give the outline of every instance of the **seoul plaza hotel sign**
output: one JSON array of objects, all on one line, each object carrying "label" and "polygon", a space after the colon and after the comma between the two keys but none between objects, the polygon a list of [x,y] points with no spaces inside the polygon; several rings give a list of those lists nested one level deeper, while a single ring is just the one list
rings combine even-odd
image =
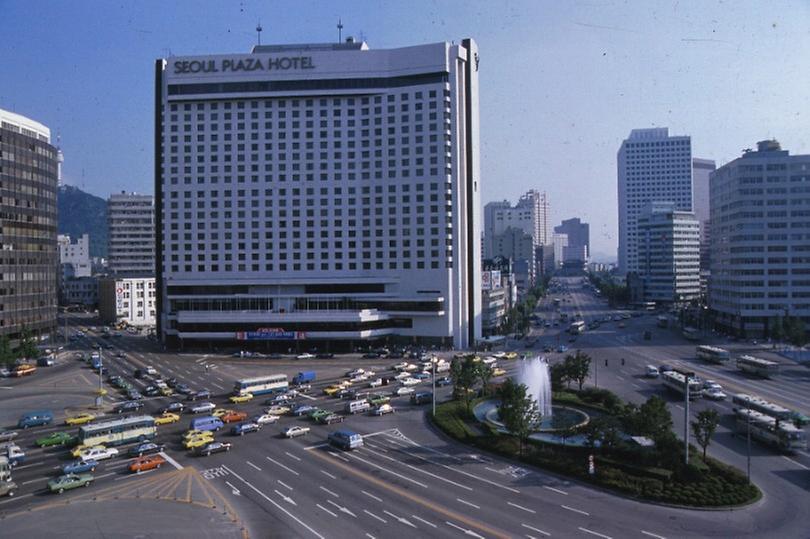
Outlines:
[{"label": "seoul plaza hotel sign", "polygon": [[175,74],[222,73],[248,72],[257,71],[277,71],[315,69],[311,56],[286,56],[284,57],[267,57],[229,58],[194,60],[178,60],[173,62]]}]

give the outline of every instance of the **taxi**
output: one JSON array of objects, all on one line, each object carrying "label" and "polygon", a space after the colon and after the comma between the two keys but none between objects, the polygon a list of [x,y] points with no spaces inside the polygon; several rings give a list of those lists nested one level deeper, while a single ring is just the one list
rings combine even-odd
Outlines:
[{"label": "taxi", "polygon": [[223,408],[217,408],[211,412],[211,415],[215,417],[221,418],[223,416],[232,412],[232,410]]},{"label": "taxi", "polygon": [[227,423],[243,421],[247,418],[247,413],[245,412],[229,411],[225,414],[220,417],[223,423]]},{"label": "taxi", "polygon": [[502,368],[496,368],[492,370],[492,376],[494,377],[498,377],[503,376],[506,374],[506,370]]},{"label": "taxi", "polygon": [[507,359],[516,359],[518,356],[519,355],[515,352],[508,352],[503,356]]},{"label": "taxi", "polygon": [[83,413],[76,415],[67,417],[65,420],[65,424],[70,425],[82,425],[92,421],[97,417],[93,414],[89,413]]},{"label": "taxi", "polygon": [[337,385],[331,385],[324,388],[323,393],[328,396],[333,396],[342,389],[343,389],[341,386]]},{"label": "taxi", "polygon": [[183,445],[187,449],[192,449],[204,446],[214,440],[212,433],[207,435],[200,435],[189,438],[185,440]]},{"label": "taxi", "polygon": [[155,425],[162,425],[174,423],[180,421],[180,416],[177,414],[169,412],[164,412],[163,414],[155,418]]},{"label": "taxi", "polygon": [[79,458],[86,451],[92,448],[106,449],[104,445],[99,445],[81,444],[72,449],[71,454],[74,458]]},{"label": "taxi", "polygon": [[154,469],[160,468],[162,464],[166,463],[165,459],[159,455],[150,455],[137,458],[130,462],[128,468],[130,472],[137,473]]},{"label": "taxi", "polygon": [[255,397],[250,393],[239,395],[234,395],[229,398],[230,402],[235,404],[244,403],[250,401]]}]

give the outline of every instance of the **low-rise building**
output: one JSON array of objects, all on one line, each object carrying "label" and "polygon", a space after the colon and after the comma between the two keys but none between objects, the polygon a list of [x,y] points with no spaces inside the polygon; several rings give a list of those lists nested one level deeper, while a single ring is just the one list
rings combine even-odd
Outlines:
[{"label": "low-rise building", "polygon": [[60,300],[63,305],[79,305],[89,307],[95,306],[98,302],[98,281],[97,277],[89,276],[86,277],[72,278],[62,281]]},{"label": "low-rise building", "polygon": [[114,325],[121,323],[136,326],[154,326],[156,321],[155,316],[155,277],[108,277],[100,280],[98,285],[99,309],[99,315],[103,323]]}]

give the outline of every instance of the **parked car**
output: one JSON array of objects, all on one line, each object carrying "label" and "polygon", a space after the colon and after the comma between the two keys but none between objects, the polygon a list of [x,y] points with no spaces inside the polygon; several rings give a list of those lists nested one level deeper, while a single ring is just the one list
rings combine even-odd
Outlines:
[{"label": "parked car", "polygon": [[20,434],[16,431],[10,430],[2,430],[4,431],[0,431],[0,442],[7,442],[12,440],[18,436]]},{"label": "parked car", "polygon": [[316,356],[312,354],[308,353],[304,353],[297,356],[296,355],[296,359],[300,360],[304,360],[315,359]]},{"label": "parked car", "polygon": [[292,438],[305,435],[310,432],[310,428],[305,426],[298,425],[294,425],[287,428],[282,431],[282,435],[288,438]]},{"label": "parked car", "polygon": [[93,476],[90,474],[65,474],[49,481],[48,484],[49,491],[60,494],[67,490],[80,487],[90,486],[93,480]]}]

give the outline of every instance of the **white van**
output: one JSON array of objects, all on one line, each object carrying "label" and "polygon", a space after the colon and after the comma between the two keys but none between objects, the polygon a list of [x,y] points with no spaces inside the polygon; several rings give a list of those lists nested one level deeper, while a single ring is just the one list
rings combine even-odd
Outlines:
[{"label": "white van", "polygon": [[368,411],[371,407],[370,403],[366,400],[354,400],[346,403],[345,408],[345,412],[351,414],[362,413]]},{"label": "white van", "polygon": [[651,378],[656,378],[658,377],[660,373],[658,368],[652,365],[647,365],[645,369],[646,371],[646,377]]}]

